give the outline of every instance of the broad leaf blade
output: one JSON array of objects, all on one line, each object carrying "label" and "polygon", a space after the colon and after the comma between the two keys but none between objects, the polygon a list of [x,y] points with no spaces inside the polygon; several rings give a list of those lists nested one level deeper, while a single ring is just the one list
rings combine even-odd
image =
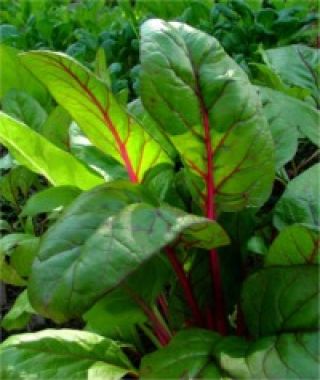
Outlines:
[{"label": "broad leaf blade", "polygon": [[157,142],[142,128],[138,122],[131,118],[117,101],[105,84],[83,66],[71,58],[63,54],[42,51],[25,53],[21,55],[22,62],[46,85],[58,103],[66,109],[96,147],[120,161],[126,168],[132,181],[140,181],[148,170],[157,164],[170,163],[170,159]]},{"label": "broad leaf blade", "polygon": [[[66,233],[57,236],[57,228],[49,230],[40,248],[39,254],[34,263],[33,273],[29,286],[29,293],[32,304],[40,309],[43,314],[58,320],[62,320],[82,314],[107,292],[113,289],[126,279],[143,264],[167,245],[180,238],[199,247],[208,249],[228,243],[228,238],[220,226],[214,221],[188,214],[180,210],[167,206],[154,206],[144,203],[135,203],[124,208],[112,217],[106,213],[100,227],[90,234],[82,246],[75,245],[74,242],[66,240]],[[64,239],[64,243],[60,245],[58,252],[56,238]]]},{"label": "broad leaf blade", "polygon": [[223,50],[219,44],[213,37],[180,23],[169,23],[158,20],[149,20],[142,25],[142,46],[141,54],[142,68],[141,87],[142,101],[146,109],[167,134],[191,172],[191,181],[203,206],[210,207],[211,196],[215,196],[219,208],[224,211],[238,210],[246,206],[259,206],[265,201],[270,192],[273,176],[273,146],[267,124],[261,112],[261,105],[254,88],[243,71]]},{"label": "broad leaf blade", "polygon": [[297,224],[291,226],[285,227],[276,238],[273,242],[265,258],[265,266],[284,266],[304,264],[320,264],[320,238],[318,233],[312,229]]},{"label": "broad leaf blade", "polygon": [[265,336],[280,332],[286,332],[317,329],[319,324],[318,305],[319,290],[318,279],[318,270],[317,266],[303,265],[296,265],[289,267],[269,267],[258,272],[249,277],[245,282],[242,291],[242,306],[249,331],[254,336]]},{"label": "broad leaf blade", "polygon": [[36,132],[29,128],[24,124],[17,121],[4,113],[0,112],[0,142],[5,145],[20,163],[32,171],[42,175],[54,186],[65,185],[75,186],[85,190],[98,185],[103,182],[102,178],[94,174],[78,161],[70,154],[57,147]]},{"label": "broad leaf blade", "polygon": [[[1,367],[1,379],[6,380],[12,379],[13,380],[30,378],[35,379],[55,379],[59,378],[68,379],[75,378],[84,380],[88,379],[88,373],[92,367],[101,362],[115,366],[127,373],[133,372],[132,367],[118,344],[108,339],[92,333],[81,331],[64,329],[58,330],[50,329],[35,333],[30,333],[13,336],[0,345],[1,351],[0,355]],[[113,379],[121,379],[123,372],[122,375],[116,376]]]}]

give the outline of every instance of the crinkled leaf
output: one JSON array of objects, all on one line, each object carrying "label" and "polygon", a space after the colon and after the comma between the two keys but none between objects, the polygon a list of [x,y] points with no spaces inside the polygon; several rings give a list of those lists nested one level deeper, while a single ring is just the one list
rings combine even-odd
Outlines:
[{"label": "crinkled leaf", "polygon": [[319,233],[312,229],[297,224],[291,226],[285,227],[276,238],[273,242],[266,256],[265,261],[265,266],[283,266],[305,264],[320,264],[320,240]]},{"label": "crinkled leaf", "polygon": [[270,267],[263,269],[249,277],[244,283],[242,291],[242,307],[248,328],[250,332],[253,336],[262,336],[271,335],[280,332],[285,332],[317,329],[319,323],[318,306],[319,289],[318,278],[318,270],[317,266],[303,265],[296,265],[289,267]]},{"label": "crinkled leaf", "polygon": [[279,169],[292,159],[297,151],[298,143],[298,138],[302,136],[306,137],[316,145],[320,145],[319,111],[301,100],[286,95],[280,92],[269,89],[265,87],[259,87],[258,90],[260,94],[262,101],[264,113],[268,120],[275,145],[275,156],[277,169]]},{"label": "crinkled leaf", "polygon": [[131,179],[135,181],[140,181],[149,169],[160,163],[170,163],[170,159],[160,145],[141,127],[139,123],[128,115],[105,84],[92,73],[73,59],[63,54],[44,51],[38,51],[21,54],[22,62],[46,85],[58,103],[65,108],[96,147],[115,158],[125,166]]},{"label": "crinkled leaf", "polygon": [[215,196],[219,209],[226,211],[238,210],[246,206],[260,206],[269,195],[273,178],[273,148],[271,136],[265,119],[262,114],[260,100],[244,72],[224,51],[218,42],[212,37],[200,31],[179,23],[169,23],[159,20],[149,20],[143,24],[141,32],[142,36],[141,55],[142,66],[141,83],[142,101],[146,109],[167,134],[191,172],[190,181],[200,203],[210,208],[211,197]]},{"label": "crinkled leaf", "polygon": [[297,177],[290,181],[284,193],[276,205],[274,211],[273,223],[280,230],[286,226],[296,223],[303,224],[312,228],[318,228],[320,224],[320,213],[319,192],[320,162],[310,167]]},{"label": "crinkled leaf", "polygon": [[288,46],[280,47],[267,50],[264,53],[266,62],[283,80],[286,84],[297,86],[311,90],[315,101],[319,106],[319,75],[318,71],[319,59],[319,49],[313,48],[303,45],[290,45]]},{"label": "crinkled leaf", "polygon": [[52,184],[56,186],[63,185],[69,185],[78,187],[81,189],[88,189],[102,183],[103,179],[90,171],[70,154],[57,147],[45,138],[22,123],[1,112],[0,113],[0,142],[8,148],[18,161],[32,171],[42,175]]},{"label": "crinkled leaf", "polygon": [[[67,275],[66,280],[68,280],[68,271],[73,271],[73,267],[79,259],[82,250],[86,242],[106,219],[118,212],[128,204],[139,202],[143,200],[153,202],[152,198],[141,188],[125,181],[118,181],[105,184],[91,190],[80,195],[64,212],[55,224],[51,226],[47,232],[43,235],[39,256],[34,267],[29,286],[31,300],[35,308],[45,315],[51,315],[56,316],[56,311],[51,311],[51,307],[55,310],[55,303],[59,303],[59,296],[61,300],[66,300],[66,296],[59,287],[59,283],[63,284],[63,279],[65,274]],[[56,294],[57,299],[53,301],[50,299],[52,294]],[[43,255],[47,260],[40,259]],[[40,270],[37,269],[41,266]]]},{"label": "crinkled leaf", "polygon": [[24,328],[30,320],[31,316],[34,312],[29,302],[26,289],[17,297],[17,298],[6,315],[2,318],[1,322],[1,326],[8,331],[14,330],[18,330]]},{"label": "crinkled leaf", "polygon": [[43,190],[32,195],[27,201],[22,211],[21,216],[33,216],[37,215],[41,213],[47,213],[52,211],[58,208],[63,208],[70,204],[81,192],[78,187],[68,186],[56,186],[58,187],[53,187]]},{"label": "crinkled leaf", "polygon": [[317,379],[319,372],[319,336],[318,332],[299,332],[294,334],[281,334],[277,336],[270,336],[254,341],[250,341],[235,337],[228,337],[220,340],[214,350],[213,356],[225,372],[227,376],[233,379],[278,379]]},{"label": "crinkled leaf", "polygon": [[[105,363],[117,367],[127,373],[133,372],[132,367],[127,358],[121,350],[121,346],[111,340],[92,333],[81,331],[65,329],[58,330],[48,329],[40,332],[21,334],[10,337],[0,346],[1,350],[0,356],[1,366],[1,379],[6,380],[39,379],[88,379],[89,370],[95,370],[98,363]],[[121,379],[120,371],[118,376],[113,377],[113,379]]]},{"label": "crinkled leaf", "polygon": [[47,113],[41,106],[37,100],[24,91],[12,89],[13,90],[8,91],[2,100],[2,111],[8,114],[14,118],[19,120],[29,126],[36,131],[40,131],[47,118]]},{"label": "crinkled leaf", "polygon": [[[107,292],[113,289],[123,281],[149,259],[167,245],[180,238],[185,241],[199,247],[210,249],[228,243],[228,238],[224,231],[216,222],[190,214],[168,206],[154,206],[144,203],[136,203],[126,207],[111,218],[106,214],[101,226],[87,239],[81,247],[65,239],[66,235],[60,235],[60,239],[64,239],[62,244],[55,242],[56,229],[50,229],[42,243],[39,253],[34,263],[32,276],[29,285],[29,292],[32,305],[43,313],[57,320],[63,320],[83,313]],[[67,242],[68,251],[64,251]]]}]

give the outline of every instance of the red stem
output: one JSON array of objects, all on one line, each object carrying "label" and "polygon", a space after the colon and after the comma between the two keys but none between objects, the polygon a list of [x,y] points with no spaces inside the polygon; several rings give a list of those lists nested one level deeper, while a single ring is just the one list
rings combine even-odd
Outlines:
[{"label": "red stem", "polygon": [[[206,212],[207,219],[217,219],[216,211],[215,198],[216,192],[213,174],[214,167],[213,158],[213,152],[211,140],[209,116],[202,97],[199,91],[198,95],[200,100],[200,105],[204,130],[206,146],[207,164],[207,172],[205,177],[206,183],[206,200],[205,204]],[[218,254],[216,250],[212,249],[210,252],[210,258],[213,288],[215,303],[215,313],[217,320],[217,330],[221,335],[225,335],[227,332],[227,325],[225,317],[225,312],[221,274]]]},{"label": "red stem", "polygon": [[165,249],[169,260],[179,280],[181,286],[184,292],[184,295],[192,313],[194,319],[198,326],[203,326],[203,320],[200,309],[196,301],[191,285],[187,276],[181,263],[176,256],[174,251],[172,247],[168,246]]}]

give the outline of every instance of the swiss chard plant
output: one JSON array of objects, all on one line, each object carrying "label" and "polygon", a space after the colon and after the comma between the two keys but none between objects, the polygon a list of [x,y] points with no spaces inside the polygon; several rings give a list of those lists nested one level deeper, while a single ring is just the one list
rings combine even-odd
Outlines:
[{"label": "swiss chard plant", "polygon": [[[0,261],[3,281],[24,288],[2,324],[9,329],[19,329],[34,315],[62,324],[71,321],[84,329],[51,329],[11,336],[0,345],[1,379],[40,379],[77,378],[81,379],[162,378],[244,379],[317,378],[319,373],[318,330],[319,319],[318,306],[319,222],[318,182],[320,165],[314,164],[290,181],[279,174],[294,155],[301,135],[316,145],[318,133],[315,118],[318,113],[308,91],[303,99],[270,88],[258,87],[251,83],[243,69],[227,54],[216,39],[185,24],[152,19],[143,24],[141,30],[141,98],[125,106],[111,91],[109,78],[105,69],[92,72],[67,55],[46,51],[31,51],[20,55],[20,61],[48,90],[68,118],[70,137],[67,145],[1,111],[0,118],[0,141],[18,162],[30,171],[41,175],[52,186],[33,195],[21,211],[21,218],[31,218],[40,213],[50,213],[42,235],[10,234],[0,240]],[[309,115],[310,122],[300,129],[301,122],[293,125],[295,140],[289,150],[283,141],[274,143],[272,137],[281,132],[293,111],[300,115]],[[275,202],[273,189],[277,186],[276,177],[286,184],[285,189]],[[279,117],[279,103],[291,110]],[[52,117],[51,123],[60,123],[62,118]],[[266,66],[270,76],[279,76]]]}]

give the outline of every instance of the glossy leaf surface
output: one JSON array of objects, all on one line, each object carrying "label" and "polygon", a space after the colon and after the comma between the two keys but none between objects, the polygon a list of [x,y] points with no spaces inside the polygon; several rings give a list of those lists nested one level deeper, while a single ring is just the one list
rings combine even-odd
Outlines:
[{"label": "glossy leaf surface", "polygon": [[120,161],[126,168],[132,181],[140,181],[148,170],[157,164],[170,162],[169,158],[158,143],[132,118],[126,112],[118,102],[104,82],[100,81],[97,77],[83,66],[71,58],[63,54],[45,51],[24,53],[21,57],[22,61],[48,88],[58,103],[65,108],[96,147]]},{"label": "glossy leaf surface", "polygon": [[88,189],[102,183],[103,179],[93,173],[71,155],[57,147],[36,132],[29,128],[24,124],[17,121],[4,113],[0,113],[0,142],[9,149],[9,150],[20,163],[36,173],[43,175],[50,183],[56,186],[63,185],[69,185],[78,187],[81,189]]},{"label": "glossy leaf surface", "polygon": [[141,30],[142,37],[141,54],[142,69],[141,84],[141,97],[145,108],[167,134],[191,172],[190,180],[200,202],[209,209],[214,195],[219,208],[224,211],[238,210],[246,206],[257,206],[262,204],[268,195],[273,177],[273,145],[266,121],[262,115],[260,100],[244,72],[224,51],[216,39],[184,24],[166,22],[155,19],[144,23]]}]

